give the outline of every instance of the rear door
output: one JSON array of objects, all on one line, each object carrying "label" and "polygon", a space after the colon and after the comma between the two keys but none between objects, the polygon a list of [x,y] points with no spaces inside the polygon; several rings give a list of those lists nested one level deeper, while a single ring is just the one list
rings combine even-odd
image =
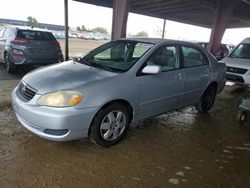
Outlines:
[{"label": "rear door", "polygon": [[187,46],[183,45],[181,48],[182,54],[182,65],[185,77],[184,79],[184,83],[183,96],[181,101],[181,105],[184,106],[192,105],[197,102],[198,102],[202,94],[202,93],[207,86],[210,79],[211,68],[208,60],[206,56],[202,50],[197,47],[191,46]]},{"label": "rear door", "polygon": [[180,61],[178,47],[173,45],[171,46],[164,46],[157,49],[146,62],[146,65],[160,65],[162,69],[161,73],[154,75],[140,75],[139,78],[140,85],[139,92],[140,90],[139,99],[139,118],[143,118],[163,113],[167,111],[173,110],[178,108],[180,104],[180,100],[182,95],[183,83],[183,78],[182,80],[183,73],[181,68],[180,70]]},{"label": "rear door", "polygon": [[19,47],[24,51],[27,58],[40,58],[38,59],[47,58],[56,58],[57,53],[60,49],[59,43],[56,40],[52,33],[44,31],[26,30],[18,30],[17,33],[17,38],[24,40],[28,41],[27,42],[22,44],[23,45]]}]

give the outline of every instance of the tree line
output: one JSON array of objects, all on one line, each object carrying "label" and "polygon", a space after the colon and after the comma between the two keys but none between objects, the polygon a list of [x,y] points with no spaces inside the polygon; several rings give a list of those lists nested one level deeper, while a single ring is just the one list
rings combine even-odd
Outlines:
[{"label": "tree line", "polygon": [[[98,33],[108,34],[108,32],[105,28],[101,27],[97,27],[92,29],[88,29],[83,25],[81,26],[77,26],[77,31],[84,31]],[[35,18],[31,16],[30,16],[28,17],[27,18],[27,26],[34,27],[39,27],[40,25],[36,18]],[[136,34],[132,36],[134,37],[148,37],[148,33],[145,31],[141,31]]]}]

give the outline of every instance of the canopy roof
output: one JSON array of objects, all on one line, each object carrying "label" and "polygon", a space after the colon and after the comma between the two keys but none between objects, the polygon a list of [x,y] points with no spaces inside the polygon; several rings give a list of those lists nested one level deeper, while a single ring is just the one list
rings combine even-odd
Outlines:
[{"label": "canopy roof", "polygon": [[[129,6],[130,4],[129,12],[160,18],[179,22],[189,24],[210,28],[211,28],[214,20],[215,11],[216,7],[216,2],[220,0],[129,0]],[[232,15],[230,17],[227,27],[228,28],[250,27],[250,0],[240,0],[237,3]],[[112,8],[113,6],[113,0],[74,0],[76,1],[95,5],[100,6]],[[226,3],[230,3],[230,0],[229,1]]]}]

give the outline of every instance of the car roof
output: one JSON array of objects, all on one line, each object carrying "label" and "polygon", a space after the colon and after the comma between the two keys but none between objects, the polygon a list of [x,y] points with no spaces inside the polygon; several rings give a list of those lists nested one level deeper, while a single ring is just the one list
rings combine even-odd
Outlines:
[{"label": "car roof", "polygon": [[16,26],[12,25],[14,26],[5,26],[2,28],[11,28],[21,30],[31,30],[38,31],[51,32],[48,30],[39,28],[26,26]]},{"label": "car roof", "polygon": [[240,43],[250,43],[250,37],[246,38]]},{"label": "car roof", "polygon": [[188,45],[192,44],[190,45],[200,46],[197,44],[192,42],[184,41],[175,40],[169,39],[153,38],[120,38],[122,39],[117,39],[120,40],[133,41],[145,43],[157,44],[166,43],[184,44],[190,44]]}]

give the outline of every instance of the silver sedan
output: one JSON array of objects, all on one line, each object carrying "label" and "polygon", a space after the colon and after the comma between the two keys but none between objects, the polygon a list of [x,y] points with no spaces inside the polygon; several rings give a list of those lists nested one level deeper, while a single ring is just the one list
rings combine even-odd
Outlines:
[{"label": "silver sedan", "polygon": [[122,139],[131,123],[167,112],[194,105],[199,112],[206,112],[212,107],[217,93],[221,92],[225,84],[226,67],[223,63],[219,63],[210,53],[196,44],[178,41],[157,39],[122,39],[116,41],[112,41],[93,50],[86,55],[76,59],[33,71],[24,77],[18,86],[13,90],[12,97],[13,107],[18,119],[23,126],[39,136],[54,141],[66,141],[88,137],[97,144],[105,147],[113,145]]}]

